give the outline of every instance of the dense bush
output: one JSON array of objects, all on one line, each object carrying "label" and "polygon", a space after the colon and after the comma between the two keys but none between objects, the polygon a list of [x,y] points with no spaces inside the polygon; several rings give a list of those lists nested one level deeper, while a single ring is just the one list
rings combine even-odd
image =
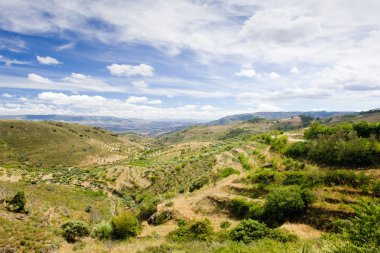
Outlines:
[{"label": "dense bush", "polygon": [[264,217],[266,221],[269,225],[275,226],[279,225],[287,219],[289,219],[304,212],[306,209],[308,204],[310,204],[308,199],[303,194],[304,191],[298,188],[294,187],[289,187],[285,188],[279,188],[274,190],[267,195],[266,202],[264,208]]},{"label": "dense bush", "polygon": [[255,183],[264,184],[266,185],[271,183],[275,181],[275,178],[276,172],[270,169],[263,169],[262,171],[256,174],[255,175],[253,178],[253,182]]},{"label": "dense bush", "polygon": [[209,183],[209,178],[207,176],[203,176],[203,177],[197,179],[193,182],[192,183],[189,188],[189,191],[192,192],[201,188],[205,185]]},{"label": "dense bush", "polygon": [[271,239],[285,243],[288,242],[294,242],[298,240],[298,237],[295,235],[288,232],[283,229],[279,228],[275,228],[277,229],[271,229],[267,237]]},{"label": "dense bush", "polygon": [[242,154],[239,154],[238,158],[240,162],[244,169],[248,170],[252,169],[253,165],[252,167],[252,164],[250,164],[249,159],[245,154],[241,153]]},{"label": "dense bush", "polygon": [[101,222],[95,226],[94,230],[93,228],[92,236],[97,238],[101,240],[106,239],[110,239],[112,235],[113,230],[112,225],[110,221],[103,221]]},{"label": "dense bush", "polygon": [[353,187],[356,188],[362,187],[364,185],[368,185],[370,181],[369,177],[363,173],[357,174],[356,173],[352,171],[342,170],[333,170],[335,171],[330,171],[325,174],[324,178],[324,182],[325,184],[330,186],[337,185],[348,185]]},{"label": "dense bush", "polygon": [[6,200],[6,204],[8,205],[8,209],[15,212],[19,212],[21,213],[26,212],[25,206],[26,204],[26,200],[25,193],[22,191],[20,191],[16,193],[14,197],[8,200]]},{"label": "dense bush", "polygon": [[286,146],[287,142],[287,136],[283,135],[284,136],[279,136],[275,138],[272,138],[271,142],[269,143],[271,144],[271,148],[278,151],[282,151]]},{"label": "dense bush", "polygon": [[145,195],[139,200],[140,202],[138,206],[138,219],[141,220],[146,220],[157,211],[157,205],[159,201],[154,197],[151,195]]},{"label": "dense bush", "polygon": [[288,172],[285,174],[285,178],[283,182],[284,185],[304,185],[306,180],[305,180],[306,178],[305,173],[301,172]]},{"label": "dense bush", "polygon": [[350,167],[355,166],[370,166],[379,163],[379,157],[380,153],[377,142],[373,138],[365,139],[357,136],[356,132],[352,131],[348,133],[340,131],[327,135],[320,135],[307,142],[297,142],[286,146],[283,151],[284,154],[291,157],[307,159],[319,164],[335,166],[346,166]]},{"label": "dense bush", "polygon": [[169,238],[170,238],[175,241],[208,241],[210,240],[213,233],[211,222],[207,219],[204,220],[192,221],[191,222],[182,224],[178,229],[174,231],[169,234]]},{"label": "dense bush", "polygon": [[68,242],[73,243],[80,240],[82,238],[89,235],[90,231],[87,225],[84,223],[80,221],[68,221],[61,226],[62,230],[62,235]]},{"label": "dense bush", "polygon": [[308,154],[309,150],[309,147],[306,142],[305,142],[299,141],[301,142],[296,142],[286,146],[284,150],[284,154],[287,156],[289,156],[295,158],[306,158]]},{"label": "dense bush", "polygon": [[379,252],[380,244],[380,202],[371,202],[367,203],[361,200],[355,208],[355,217],[350,219],[350,225],[343,227],[343,237],[347,242],[344,246],[335,252]]},{"label": "dense bush", "polygon": [[249,210],[252,204],[245,199],[243,198],[234,198],[229,202],[228,207],[230,213],[233,217],[240,218],[244,218],[248,216]]},{"label": "dense bush", "polygon": [[130,237],[134,237],[138,235],[141,231],[141,227],[139,222],[137,218],[134,216],[132,212],[124,212],[114,217],[111,219],[112,231],[112,237],[115,239],[124,239]]},{"label": "dense bush", "polygon": [[235,241],[241,241],[245,243],[248,243],[252,241],[260,239],[267,236],[270,232],[270,230],[266,225],[255,220],[247,219],[248,220],[243,220],[240,224],[233,229],[230,234],[231,239]]},{"label": "dense bush", "polygon": [[239,175],[240,173],[239,171],[231,167],[226,167],[228,168],[218,168],[214,176],[215,180],[218,180],[229,177],[230,176],[236,174],[234,175]]},{"label": "dense bush", "polygon": [[373,184],[372,189],[374,196],[379,197],[380,197],[380,180],[377,181]]}]

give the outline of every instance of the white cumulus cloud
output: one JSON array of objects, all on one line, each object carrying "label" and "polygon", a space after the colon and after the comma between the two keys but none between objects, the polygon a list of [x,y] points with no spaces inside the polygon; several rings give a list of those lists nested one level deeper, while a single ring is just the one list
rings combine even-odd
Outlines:
[{"label": "white cumulus cloud", "polygon": [[137,75],[146,76],[153,76],[154,74],[154,68],[151,66],[144,64],[136,65],[116,64],[114,62],[114,64],[107,66],[108,71],[113,75],[120,76],[133,76]]},{"label": "white cumulus cloud", "polygon": [[29,75],[28,73],[28,79],[33,82],[43,84],[50,84],[53,82],[50,79],[46,78],[34,73],[30,73]]},{"label": "white cumulus cloud", "polygon": [[56,59],[49,56],[44,57],[40,56],[37,56],[36,58],[39,63],[46,65],[55,65],[62,64],[62,62],[61,62]]}]

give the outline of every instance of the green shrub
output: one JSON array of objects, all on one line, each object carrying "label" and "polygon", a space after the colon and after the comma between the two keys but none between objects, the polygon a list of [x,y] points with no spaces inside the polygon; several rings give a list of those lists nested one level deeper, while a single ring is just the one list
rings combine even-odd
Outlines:
[{"label": "green shrub", "polygon": [[270,169],[265,169],[255,175],[253,179],[254,184],[255,183],[264,184],[266,185],[271,183],[275,181],[275,178],[276,172]]},{"label": "green shrub", "polygon": [[234,175],[239,175],[240,173],[239,171],[231,167],[226,167],[228,168],[219,168],[217,171],[215,176],[216,180],[218,180],[229,177],[230,176],[236,174]]},{"label": "green shrub", "polygon": [[213,233],[211,222],[207,219],[204,220],[192,221],[181,226],[176,230],[170,233],[169,234],[169,238],[170,238],[175,241],[208,241],[210,240]]},{"label": "green shrub", "polygon": [[337,233],[341,233],[350,226],[352,226],[352,222],[350,220],[342,219],[337,219],[339,220],[335,220],[333,226],[333,232]]},{"label": "green shrub", "polygon": [[355,216],[350,219],[351,224],[343,228],[343,237],[348,243],[343,246],[338,252],[348,252],[347,247],[355,246],[355,251],[349,251],[352,252],[379,252],[380,244],[380,229],[379,225],[380,215],[380,202],[371,202],[367,203],[363,201],[361,201],[354,207],[355,211]]},{"label": "green shrub", "polygon": [[78,221],[68,221],[61,226],[62,230],[62,235],[68,242],[73,243],[78,241],[82,238],[89,235],[90,231],[88,227],[84,222]]},{"label": "green shrub", "polygon": [[285,178],[283,182],[281,183],[284,185],[304,185],[305,183],[305,174],[301,172],[288,172],[285,174]]},{"label": "green shrub", "polygon": [[255,220],[247,219],[248,220],[244,220],[230,232],[230,236],[233,241],[241,241],[245,243],[249,243],[252,241],[260,239],[267,236],[270,232],[270,230],[266,225]]},{"label": "green shrub", "polygon": [[26,204],[26,200],[25,193],[22,191],[20,191],[16,193],[16,195],[11,199],[6,201],[6,205],[7,204],[9,209],[15,212],[21,212],[19,213],[26,212],[25,206]]},{"label": "green shrub", "polygon": [[304,212],[306,208],[305,202],[302,197],[302,192],[300,189],[293,187],[289,187],[287,188],[279,188],[269,193],[266,198],[266,202],[264,208],[264,216],[268,224],[275,226],[279,225],[287,219],[289,219]]},{"label": "green shrub", "polygon": [[96,225],[94,229],[93,228],[92,236],[97,238],[101,240],[106,239],[110,239],[112,235],[113,230],[112,225],[110,221],[101,221],[100,223]]},{"label": "green shrub", "polygon": [[192,183],[189,188],[189,191],[192,192],[201,188],[205,185],[209,183],[209,178],[206,176],[202,176],[204,177],[199,178]]},{"label": "green shrub", "polygon": [[235,198],[231,200],[228,205],[228,209],[230,213],[233,217],[240,218],[247,218],[248,214],[249,214],[250,208],[252,205],[252,203],[243,198]]},{"label": "green shrub", "polygon": [[380,180],[377,181],[373,184],[372,189],[374,196],[379,197],[380,197]]},{"label": "green shrub", "polygon": [[220,228],[225,229],[229,228],[231,225],[232,224],[228,221],[224,221],[220,223]]},{"label": "green shrub", "polygon": [[268,238],[285,243],[290,242],[294,242],[298,240],[299,238],[295,235],[286,231],[286,230],[279,228],[275,228],[277,229],[271,229],[268,235]]},{"label": "green shrub", "polygon": [[333,170],[335,171],[330,171],[325,174],[324,180],[325,184],[330,185],[328,186],[339,185],[347,185],[351,186],[355,188],[358,188],[364,185],[368,185],[370,180],[369,176],[368,176],[363,173],[358,174],[358,175],[354,172],[353,171],[341,170]]},{"label": "green shrub", "polygon": [[264,207],[261,205],[256,203],[252,203],[250,207],[249,208],[248,218],[255,220],[257,220],[261,221],[263,218],[264,211]]},{"label": "green shrub", "polygon": [[115,239],[124,239],[130,237],[134,237],[138,235],[141,231],[141,227],[139,222],[137,218],[134,216],[132,212],[124,212],[114,217],[111,219],[112,231],[112,237]]},{"label": "green shrub", "polygon": [[243,167],[244,169],[249,170],[253,168],[252,164],[250,164],[249,159],[245,154],[241,153],[240,153],[238,157],[238,159]]},{"label": "green shrub", "polygon": [[270,145],[271,145],[271,149],[279,151],[281,151],[285,148],[287,143],[287,138],[288,140],[287,136],[283,135],[284,136],[279,136],[275,138],[272,139]]},{"label": "green shrub", "polygon": [[150,195],[144,195],[140,201],[141,201],[139,205],[138,206],[138,219],[141,220],[148,220],[156,211],[157,213],[157,205],[159,201],[154,197]]}]

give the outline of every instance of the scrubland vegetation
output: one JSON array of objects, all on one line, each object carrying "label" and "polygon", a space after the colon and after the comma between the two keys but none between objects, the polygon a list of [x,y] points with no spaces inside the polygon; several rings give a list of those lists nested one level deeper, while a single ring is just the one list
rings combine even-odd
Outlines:
[{"label": "scrubland vegetation", "polygon": [[104,130],[68,124],[45,122],[0,121],[0,160],[0,251],[9,252],[244,252],[379,252],[380,210],[380,175],[378,171],[380,160],[380,122],[318,122],[306,117],[301,117],[294,126],[287,124],[284,132],[284,122],[268,121],[262,119],[220,126],[198,126],[152,139],[137,135],[117,136]]}]

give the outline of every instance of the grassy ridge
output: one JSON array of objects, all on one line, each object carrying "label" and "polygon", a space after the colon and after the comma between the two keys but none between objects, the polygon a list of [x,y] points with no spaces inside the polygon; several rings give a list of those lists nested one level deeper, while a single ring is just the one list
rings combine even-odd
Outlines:
[{"label": "grassy ridge", "polygon": [[71,124],[55,122],[35,122],[11,120],[0,120],[0,163],[17,162],[37,166],[43,166],[43,167],[56,165],[71,166],[80,164],[86,157],[92,155],[105,156],[112,152],[100,147],[98,143],[111,144],[109,145],[121,143],[115,135],[110,132],[99,128],[82,126],[75,124]]}]

